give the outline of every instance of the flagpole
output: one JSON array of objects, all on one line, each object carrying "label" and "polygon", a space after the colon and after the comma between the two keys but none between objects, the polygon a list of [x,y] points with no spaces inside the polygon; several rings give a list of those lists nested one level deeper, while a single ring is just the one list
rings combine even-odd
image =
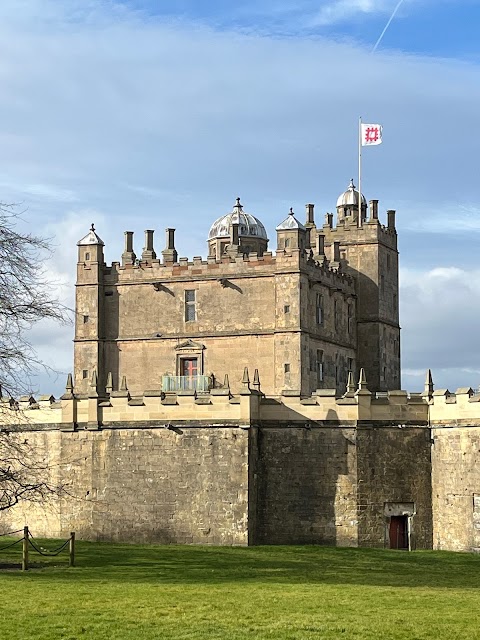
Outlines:
[{"label": "flagpole", "polygon": [[360,227],[362,226],[362,201],[361,180],[361,176],[362,142],[361,127],[362,123],[362,119],[360,116],[359,119],[358,146],[358,192],[359,196],[358,211],[358,219],[357,226]]}]

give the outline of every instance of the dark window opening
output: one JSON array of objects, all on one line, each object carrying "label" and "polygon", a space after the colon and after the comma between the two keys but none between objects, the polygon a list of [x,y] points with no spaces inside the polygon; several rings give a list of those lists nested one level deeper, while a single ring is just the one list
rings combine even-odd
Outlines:
[{"label": "dark window opening", "polygon": [[87,379],[88,377],[88,370],[83,370],[82,373],[82,377],[83,379]]},{"label": "dark window opening", "polygon": [[196,320],[196,290],[185,290],[185,321],[189,322]]}]

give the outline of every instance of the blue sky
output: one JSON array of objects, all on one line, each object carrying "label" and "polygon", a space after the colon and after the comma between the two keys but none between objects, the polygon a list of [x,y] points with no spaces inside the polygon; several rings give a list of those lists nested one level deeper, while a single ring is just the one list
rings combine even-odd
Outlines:
[{"label": "blue sky", "polygon": [[[77,242],[93,220],[106,243],[107,261],[120,259],[124,229],[135,231],[136,250],[141,249],[144,228],[156,228],[156,249],[161,251],[165,226],[177,225],[177,247],[181,256],[205,255],[207,230],[214,219],[229,210],[239,194],[248,210],[262,220],[271,236],[292,205],[302,218],[306,201],[315,203],[318,224],[357,171],[356,127],[359,116],[384,125],[384,145],[365,150],[362,188],[367,198],[379,198],[381,211],[396,208],[401,256],[401,311],[404,389],[420,390],[426,367],[432,367],[437,387],[479,386],[480,380],[480,342],[475,338],[480,307],[480,268],[476,259],[480,234],[478,176],[480,65],[474,30],[480,19],[480,2],[471,0],[404,0],[375,54],[371,51],[398,0],[354,0],[237,2],[56,0],[3,0],[0,6],[0,195],[2,201],[23,203],[26,224],[51,238],[55,254],[46,266],[64,301],[72,302]],[[59,379],[38,378],[42,392],[61,392],[64,374],[72,369],[71,329],[41,325],[31,335],[42,357],[62,372]]]}]

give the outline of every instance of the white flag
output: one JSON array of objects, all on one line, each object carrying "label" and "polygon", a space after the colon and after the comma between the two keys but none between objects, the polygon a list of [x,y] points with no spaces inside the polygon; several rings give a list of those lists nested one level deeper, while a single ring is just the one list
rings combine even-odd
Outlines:
[{"label": "white flag", "polygon": [[362,146],[378,145],[382,143],[382,126],[378,124],[367,124],[361,123],[361,142]]}]

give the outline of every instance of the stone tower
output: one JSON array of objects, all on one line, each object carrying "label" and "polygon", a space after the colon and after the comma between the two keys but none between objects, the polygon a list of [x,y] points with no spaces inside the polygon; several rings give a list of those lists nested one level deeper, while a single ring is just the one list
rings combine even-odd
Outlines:
[{"label": "stone tower", "polygon": [[[323,248],[327,256],[334,264],[341,260],[343,270],[355,278],[357,293],[357,367],[365,369],[371,391],[383,391],[400,388],[400,342],[397,232],[395,226],[395,210],[387,210],[387,225],[381,224],[378,213],[378,200],[370,200],[368,213],[366,200],[362,193],[359,217],[359,194],[352,180],[346,191],[340,195],[337,201],[337,218],[335,226],[333,214],[327,214],[324,227],[311,229],[311,247],[318,252]],[[312,217],[307,204],[307,222],[312,226]]]},{"label": "stone tower", "polygon": [[[103,341],[104,335],[104,256],[103,251],[104,243],[96,233],[93,223],[88,234],[77,243],[78,253],[76,292],[75,319],[74,358],[75,365],[74,374],[75,390],[76,394],[89,394],[98,392],[97,376],[103,376],[104,345]],[[103,378],[99,383],[104,384]]]}]

